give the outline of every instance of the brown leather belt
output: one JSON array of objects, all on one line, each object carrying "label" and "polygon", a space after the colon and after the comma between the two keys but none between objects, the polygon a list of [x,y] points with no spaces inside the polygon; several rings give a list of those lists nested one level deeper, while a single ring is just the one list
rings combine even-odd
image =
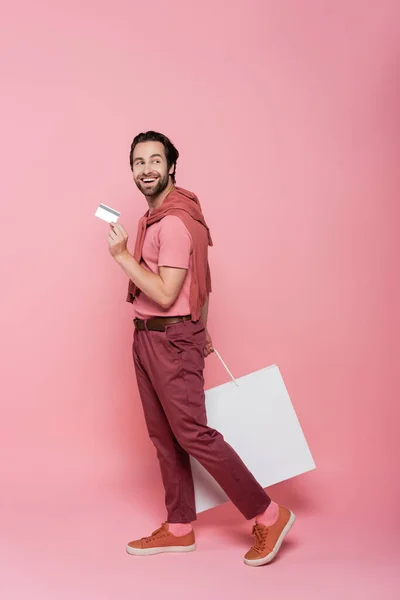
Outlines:
[{"label": "brown leather belt", "polygon": [[133,322],[137,330],[146,330],[164,332],[167,326],[179,323],[185,321],[191,320],[191,315],[185,315],[187,316],[171,317],[156,317],[145,320],[135,318]]}]

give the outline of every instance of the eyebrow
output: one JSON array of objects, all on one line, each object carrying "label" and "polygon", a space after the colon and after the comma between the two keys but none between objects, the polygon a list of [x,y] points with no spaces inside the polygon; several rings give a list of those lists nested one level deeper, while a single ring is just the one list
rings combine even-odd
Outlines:
[{"label": "eyebrow", "polygon": [[[150,156],[150,158],[159,157],[159,158],[163,158],[162,155],[158,154],[154,154]],[[143,160],[145,159],[141,157],[137,157],[134,159],[134,163],[135,162],[139,160]]]}]

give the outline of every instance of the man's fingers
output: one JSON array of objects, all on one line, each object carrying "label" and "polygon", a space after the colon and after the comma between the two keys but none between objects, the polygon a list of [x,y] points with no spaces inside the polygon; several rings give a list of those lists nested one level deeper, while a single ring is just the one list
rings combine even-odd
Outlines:
[{"label": "man's fingers", "polygon": [[210,343],[208,343],[204,348],[204,352],[203,352],[205,357],[209,356],[210,354],[214,352],[214,349]]},{"label": "man's fingers", "polygon": [[127,233],[123,226],[119,224],[115,223],[110,224],[113,226],[113,230],[118,233],[121,237],[122,238],[127,237]]}]

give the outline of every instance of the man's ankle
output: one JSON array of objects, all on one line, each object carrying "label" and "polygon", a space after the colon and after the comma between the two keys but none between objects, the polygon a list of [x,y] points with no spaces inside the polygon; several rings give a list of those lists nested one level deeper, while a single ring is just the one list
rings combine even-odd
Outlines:
[{"label": "man's ankle", "polygon": [[186,535],[192,531],[192,524],[190,523],[168,523],[168,528],[170,533],[176,537],[180,537]]},{"label": "man's ankle", "polygon": [[267,509],[261,514],[256,517],[256,522],[262,525],[267,526],[271,526],[277,522],[279,515],[279,505],[272,501],[271,502]]}]

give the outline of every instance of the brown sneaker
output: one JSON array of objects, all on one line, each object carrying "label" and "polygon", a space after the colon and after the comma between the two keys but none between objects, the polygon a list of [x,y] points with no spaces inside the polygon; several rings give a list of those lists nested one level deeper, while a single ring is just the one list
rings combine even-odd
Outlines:
[{"label": "brown sneaker", "polygon": [[163,523],[161,527],[152,533],[152,535],[129,543],[126,549],[129,554],[136,555],[150,555],[168,552],[190,552],[196,550],[195,542],[195,538],[193,530],[188,534],[178,537],[173,535],[169,531],[168,523]]},{"label": "brown sneaker", "polygon": [[265,526],[257,522],[252,529],[255,536],[255,544],[247,553],[244,558],[245,565],[254,566],[260,566],[271,562],[275,557],[278,552],[285,537],[291,528],[295,521],[295,515],[286,508],[279,506],[279,514],[278,519],[274,525],[270,526]]}]

